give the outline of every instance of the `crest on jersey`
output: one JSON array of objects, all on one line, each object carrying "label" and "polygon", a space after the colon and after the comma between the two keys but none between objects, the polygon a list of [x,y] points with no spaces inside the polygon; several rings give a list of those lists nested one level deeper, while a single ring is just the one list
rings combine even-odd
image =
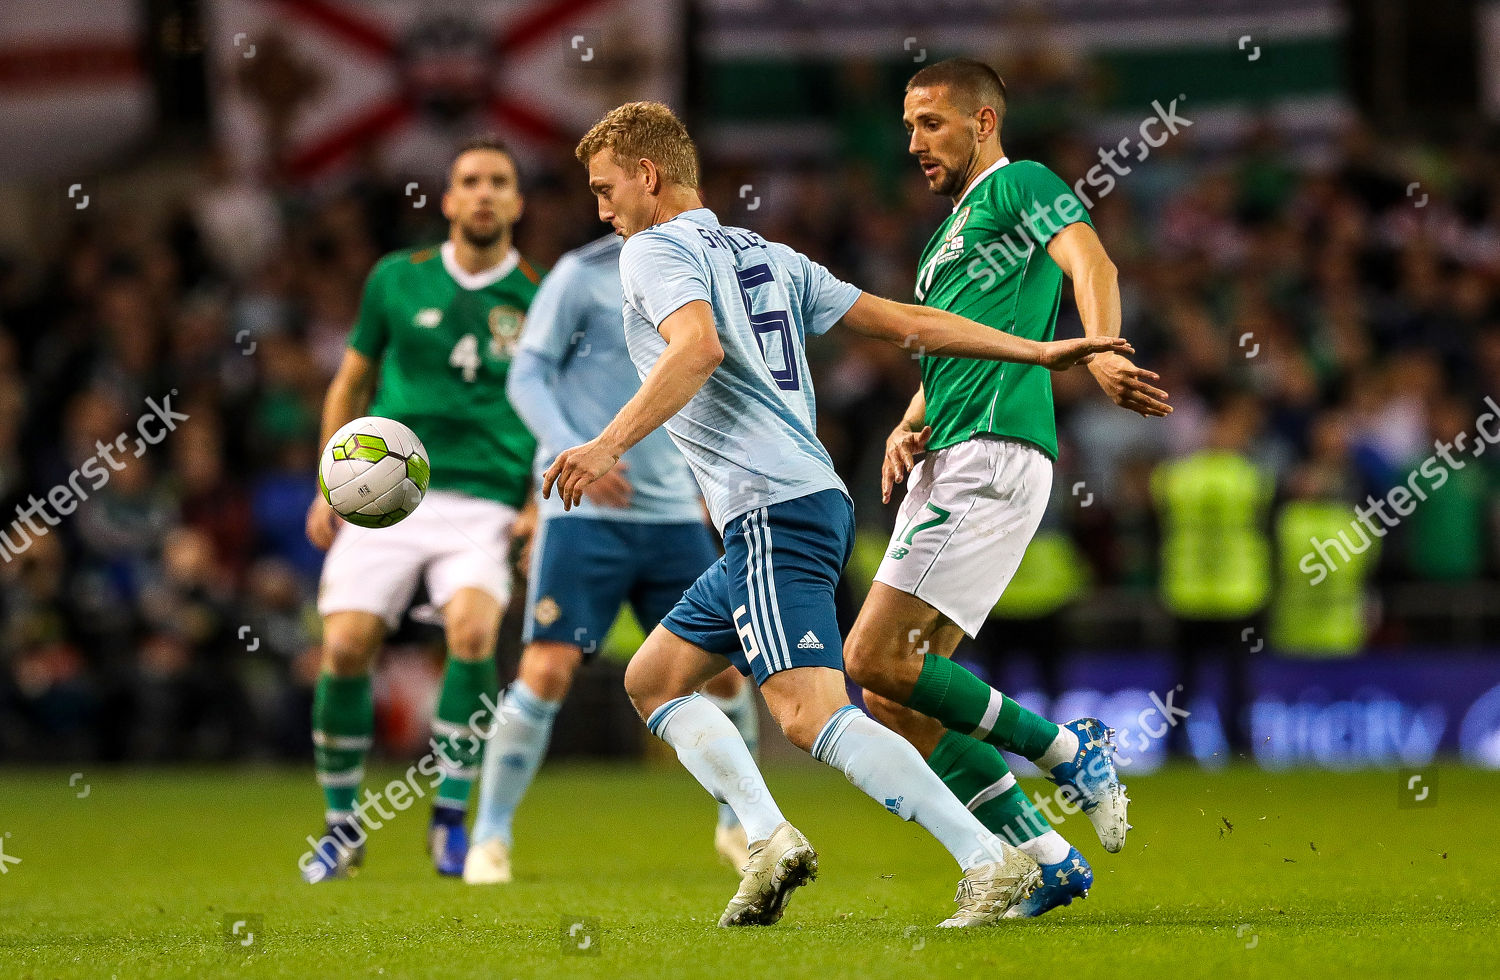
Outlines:
[{"label": "crest on jersey", "polygon": [[534,611],[535,620],[541,627],[548,627],[557,621],[560,615],[560,606],[550,595],[544,597],[537,602]]},{"label": "crest on jersey", "polygon": [[965,206],[956,216],[946,231],[944,237],[944,241],[951,241],[965,225],[971,213],[971,206]]},{"label": "crest on jersey", "polygon": [[494,306],[489,313],[488,320],[491,337],[489,351],[492,358],[508,359],[512,356],[520,336],[525,318],[524,311],[512,306]]},{"label": "crest on jersey", "polygon": [[437,308],[426,308],[419,311],[413,318],[414,326],[430,329],[436,328],[441,323],[443,311]]}]

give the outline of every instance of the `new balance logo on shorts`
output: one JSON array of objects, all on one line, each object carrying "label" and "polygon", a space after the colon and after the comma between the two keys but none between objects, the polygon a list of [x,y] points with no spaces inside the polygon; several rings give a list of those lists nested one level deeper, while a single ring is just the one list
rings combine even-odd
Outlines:
[{"label": "new balance logo on shorts", "polygon": [[798,649],[824,649],[824,645],[815,635],[811,630],[808,630],[800,640],[798,644]]}]

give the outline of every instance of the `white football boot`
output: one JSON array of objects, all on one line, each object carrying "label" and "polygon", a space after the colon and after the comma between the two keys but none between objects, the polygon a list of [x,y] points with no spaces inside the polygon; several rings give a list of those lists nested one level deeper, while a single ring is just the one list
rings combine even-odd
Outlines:
[{"label": "white football boot", "polygon": [[779,921],[792,891],[814,879],[817,872],[817,854],[805,837],[788,822],[781,822],[769,838],[751,845],[739,890],[727,907],[719,922],[720,927],[752,925],[770,925]]},{"label": "white football boot", "polygon": [[471,846],[466,857],[462,876],[465,883],[475,885],[510,883],[512,878],[509,850],[506,844],[499,838],[493,838],[483,843]]},{"label": "white football boot", "polygon": [[938,924],[943,928],[951,928],[998,924],[1009,910],[1033,892],[1041,882],[1042,872],[1035,860],[1017,848],[1003,843],[1004,858],[1000,861],[984,864],[970,870],[960,882],[955,899],[961,906],[952,916]]}]

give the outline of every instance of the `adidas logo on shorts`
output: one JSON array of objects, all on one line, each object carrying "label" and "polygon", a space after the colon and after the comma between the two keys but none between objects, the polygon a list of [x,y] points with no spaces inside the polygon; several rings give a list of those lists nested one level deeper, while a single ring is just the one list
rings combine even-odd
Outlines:
[{"label": "adidas logo on shorts", "polygon": [[798,649],[824,649],[824,645],[815,635],[811,630],[808,630],[800,640],[798,644]]}]

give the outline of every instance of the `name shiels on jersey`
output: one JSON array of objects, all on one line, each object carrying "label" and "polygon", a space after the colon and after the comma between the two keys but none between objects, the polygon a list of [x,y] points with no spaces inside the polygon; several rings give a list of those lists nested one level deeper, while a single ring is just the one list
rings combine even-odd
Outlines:
[{"label": "name shiels on jersey", "polygon": [[742,229],[730,229],[722,228],[712,229],[699,226],[696,230],[699,236],[705,241],[709,248],[726,248],[735,254],[753,248],[766,249],[766,243],[757,233]]},{"label": "name shiels on jersey", "polygon": [[918,278],[916,293],[918,300],[924,300],[937,269],[941,266],[962,257],[965,246],[965,242],[961,232],[968,220],[971,213],[971,206],[965,206],[951,220],[945,232],[943,245],[936,251],[923,268]]}]

